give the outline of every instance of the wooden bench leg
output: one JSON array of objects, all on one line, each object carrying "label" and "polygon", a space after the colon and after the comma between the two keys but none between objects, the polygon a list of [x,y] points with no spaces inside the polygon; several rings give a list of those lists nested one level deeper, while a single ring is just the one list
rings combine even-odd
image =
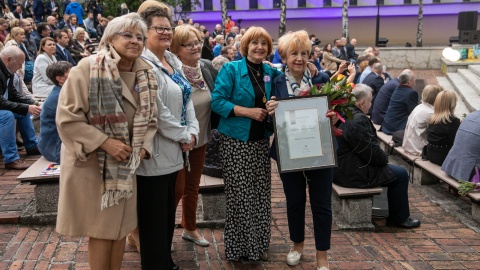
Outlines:
[{"label": "wooden bench leg", "polygon": [[332,198],[332,207],[333,217],[334,221],[339,229],[343,229],[366,230],[373,231],[375,228],[372,222],[372,214],[373,196],[362,197],[352,198],[341,198],[333,191]]}]

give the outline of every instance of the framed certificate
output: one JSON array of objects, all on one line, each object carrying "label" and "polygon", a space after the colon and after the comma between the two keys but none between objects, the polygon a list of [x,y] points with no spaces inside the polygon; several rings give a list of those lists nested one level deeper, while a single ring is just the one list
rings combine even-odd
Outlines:
[{"label": "framed certificate", "polygon": [[332,123],[326,115],[330,104],[328,95],[314,95],[316,96],[296,97],[277,99],[278,103],[274,117],[274,126],[277,148],[277,161],[280,172],[287,172],[332,167],[337,166],[336,153],[334,148]]}]

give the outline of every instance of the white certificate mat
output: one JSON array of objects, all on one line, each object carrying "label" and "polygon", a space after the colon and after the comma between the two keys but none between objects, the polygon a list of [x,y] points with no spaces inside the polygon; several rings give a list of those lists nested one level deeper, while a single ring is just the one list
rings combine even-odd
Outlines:
[{"label": "white certificate mat", "polygon": [[326,115],[330,103],[327,95],[314,95],[316,96],[298,97],[293,97],[281,99],[277,99],[278,103],[274,116],[275,142],[279,172],[287,172],[309,170],[332,167],[337,166],[336,154],[335,150],[336,144],[333,134],[332,125],[330,120]]},{"label": "white certificate mat", "polygon": [[323,155],[321,144],[319,143],[321,140],[320,129],[318,121],[318,108],[306,108],[308,109],[290,110],[285,110],[285,121],[287,125],[287,138],[288,142],[290,159],[294,159],[319,156]]}]

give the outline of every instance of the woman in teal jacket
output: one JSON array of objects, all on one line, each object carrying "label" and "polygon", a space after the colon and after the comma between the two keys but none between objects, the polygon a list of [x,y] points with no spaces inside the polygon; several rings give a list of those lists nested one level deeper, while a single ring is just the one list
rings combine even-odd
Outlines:
[{"label": "woman in teal jacket", "polygon": [[271,219],[271,168],[269,156],[269,138],[271,134],[270,123],[265,103],[271,98],[271,82],[281,73],[277,70],[262,62],[272,51],[272,41],[266,30],[260,27],[250,27],[242,38],[241,53],[245,56],[242,60],[228,63],[223,66],[216,79],[215,88],[212,93],[212,110],[221,116],[218,129],[221,134],[220,147],[227,205],[224,235],[225,245],[225,252],[227,260],[237,260],[241,258],[252,260],[266,259],[266,252],[269,246]]}]

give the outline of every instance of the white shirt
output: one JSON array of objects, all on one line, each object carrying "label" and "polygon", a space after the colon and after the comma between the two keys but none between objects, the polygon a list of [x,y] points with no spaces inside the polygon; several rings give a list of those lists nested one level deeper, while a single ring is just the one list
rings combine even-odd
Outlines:
[{"label": "white shirt", "polygon": [[409,153],[415,155],[421,155],[423,147],[428,144],[427,137],[427,133],[426,131],[429,119],[433,115],[434,111],[434,107],[430,104],[422,101],[422,103],[416,106],[412,112],[409,117],[406,125],[402,147]]}]

